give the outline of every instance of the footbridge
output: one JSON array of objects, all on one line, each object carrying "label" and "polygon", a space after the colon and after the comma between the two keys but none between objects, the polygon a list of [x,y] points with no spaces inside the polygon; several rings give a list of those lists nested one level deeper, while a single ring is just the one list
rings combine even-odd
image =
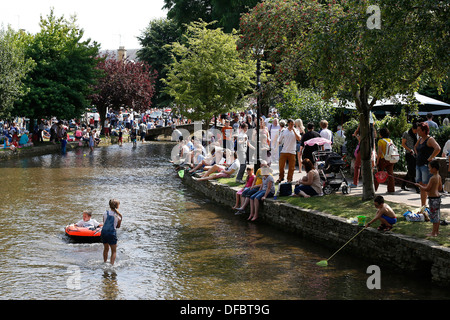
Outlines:
[{"label": "footbridge", "polygon": [[[172,136],[173,129],[172,126],[167,126],[163,127],[159,127],[147,130],[147,134],[146,135],[145,140],[149,141],[152,140],[156,140],[159,136],[170,137]],[[190,123],[192,124],[178,125],[175,127],[182,132],[184,137],[187,131],[188,133],[189,131],[189,135],[194,133],[195,127],[195,123]],[[201,125],[200,123],[200,127],[201,129]]]}]

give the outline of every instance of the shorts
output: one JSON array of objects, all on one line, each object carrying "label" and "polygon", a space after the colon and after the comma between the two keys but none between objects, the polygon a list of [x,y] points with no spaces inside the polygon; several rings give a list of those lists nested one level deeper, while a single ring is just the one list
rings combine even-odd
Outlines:
[{"label": "shorts", "polygon": [[397,218],[387,217],[389,216],[383,215],[380,217],[382,218],[391,225],[395,224],[397,222]]},{"label": "shorts", "polygon": [[429,171],[428,165],[423,165],[419,166],[416,166],[416,181],[417,183],[421,182],[424,184],[428,184],[429,180],[430,179],[432,175]]},{"label": "shorts", "polygon": [[241,196],[244,197],[249,198],[254,194],[259,191],[259,188],[255,187],[257,188],[250,188],[246,190],[244,190]]},{"label": "shorts", "polygon": [[246,190],[250,188],[246,187],[244,188],[243,188],[237,192],[238,195],[242,195],[242,193]]},{"label": "shorts", "polygon": [[[259,191],[253,194],[250,198],[252,200],[256,199],[261,200],[261,198],[265,195],[266,191],[264,190],[260,190],[262,191]],[[274,196],[274,193],[270,192],[269,192],[266,198],[269,198]]]},{"label": "shorts", "polygon": [[117,238],[116,234],[101,234],[101,241],[103,244],[116,245],[117,243]]},{"label": "shorts", "polygon": [[430,213],[429,215],[431,224],[432,223],[439,223],[440,221],[440,210],[441,198],[439,197],[428,197],[429,207]]},{"label": "shorts", "polygon": [[231,176],[231,174],[229,174],[224,170],[220,170],[218,174],[214,177],[217,178],[230,178]]}]

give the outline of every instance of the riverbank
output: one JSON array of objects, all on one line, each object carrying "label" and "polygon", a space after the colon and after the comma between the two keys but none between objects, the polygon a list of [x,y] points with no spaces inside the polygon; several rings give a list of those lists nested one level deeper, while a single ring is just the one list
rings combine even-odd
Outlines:
[{"label": "riverbank", "polygon": [[[31,147],[18,148],[14,151],[7,149],[0,149],[0,162],[12,159],[18,159],[37,156],[49,154],[61,153],[61,147],[60,143],[53,144],[47,140],[43,143],[40,143]],[[72,141],[67,143],[66,148],[66,152],[67,152],[81,148],[89,149],[88,145],[84,142],[80,143],[79,141]],[[118,137],[113,136],[109,138],[102,137],[99,145],[95,148],[118,144]],[[157,141],[164,141],[166,142],[171,140],[171,137],[162,135],[157,137]],[[124,143],[131,143],[128,135],[124,135],[123,139]],[[140,140],[138,143],[142,143]]]},{"label": "riverbank", "polygon": [[[413,276],[426,277],[441,286],[450,286],[450,248],[442,246],[433,241],[393,232],[380,232],[373,228],[369,228],[345,246],[342,251],[368,261],[368,265],[373,264],[380,266],[384,266],[409,273]],[[339,248],[360,231],[361,227],[348,223],[346,218],[341,217],[311,209],[303,208],[279,199],[267,199],[261,208],[257,223],[265,223],[295,234],[335,250]],[[238,188],[223,184],[216,180],[202,181],[195,180],[191,175],[186,173],[182,179],[187,186],[203,194],[210,199],[220,204],[231,208],[235,202],[235,196]],[[229,214],[235,214],[231,209]],[[246,219],[247,215],[240,216]]]},{"label": "riverbank", "polygon": [[[21,148],[17,148],[14,152],[8,149],[0,151],[0,161],[5,161],[11,159],[17,159],[56,153],[61,153],[61,145],[58,143],[54,144],[50,143],[43,144],[37,145],[36,146]],[[68,142],[66,146],[66,152],[80,148],[86,147],[84,145],[80,146],[78,142]]]}]

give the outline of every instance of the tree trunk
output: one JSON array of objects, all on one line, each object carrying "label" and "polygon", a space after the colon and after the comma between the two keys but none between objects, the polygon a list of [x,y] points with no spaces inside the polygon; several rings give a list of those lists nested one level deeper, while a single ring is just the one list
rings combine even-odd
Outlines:
[{"label": "tree trunk", "polygon": [[364,201],[373,199],[375,195],[374,186],[372,162],[372,151],[374,147],[374,130],[370,123],[370,106],[368,102],[367,89],[368,88],[362,87],[356,95],[355,100],[358,109],[360,113],[360,138],[361,166],[361,172],[363,183],[363,189],[362,200]]},{"label": "tree trunk", "polygon": [[372,152],[373,148],[372,146],[373,136],[372,136],[369,118],[370,114],[368,110],[367,113],[360,113],[360,135],[361,139],[360,143],[361,161],[361,172],[363,183],[363,191],[362,200],[369,200],[373,199],[375,195],[374,186],[373,176],[372,159]]}]

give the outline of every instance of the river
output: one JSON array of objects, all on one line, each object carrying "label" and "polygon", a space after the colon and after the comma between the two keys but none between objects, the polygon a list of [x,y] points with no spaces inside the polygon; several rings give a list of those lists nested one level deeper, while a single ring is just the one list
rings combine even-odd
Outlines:
[{"label": "river", "polygon": [[[343,253],[336,256],[327,268],[319,267],[315,263],[330,256],[333,251],[261,223],[250,223],[234,214],[231,209],[219,206],[184,186],[168,161],[173,144],[166,142],[148,142],[134,147],[128,144],[96,148],[92,154],[86,149],[71,151],[65,155],[53,154],[0,163],[0,193],[3,200],[0,204],[0,299],[64,300],[68,299],[85,300],[140,299],[167,300],[202,299],[207,300],[230,299],[312,300],[335,299],[449,299],[449,291],[423,279],[381,268],[381,289],[369,289],[367,285],[369,264]],[[101,243],[82,244],[70,241],[64,233],[64,227],[81,219],[82,210],[92,210],[94,219],[102,222],[102,215],[112,197],[121,201],[120,209],[124,217],[122,226],[118,231],[118,254],[114,268],[103,263]]]}]

